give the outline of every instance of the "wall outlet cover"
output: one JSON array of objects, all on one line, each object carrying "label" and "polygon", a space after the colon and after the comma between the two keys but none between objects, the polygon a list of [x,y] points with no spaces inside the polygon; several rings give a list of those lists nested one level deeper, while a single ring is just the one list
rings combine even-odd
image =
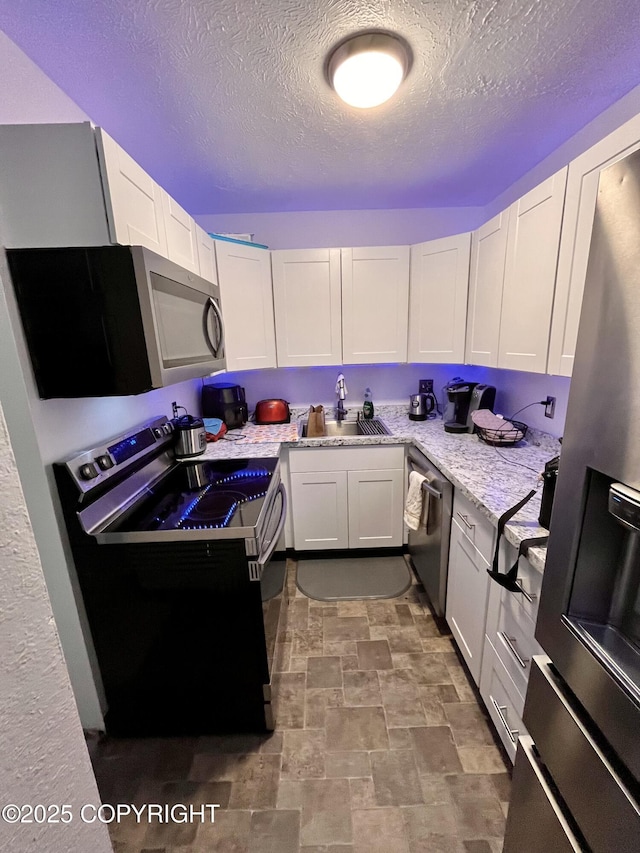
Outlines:
[{"label": "wall outlet cover", "polygon": [[420,379],[419,382],[419,393],[433,393],[433,379]]},{"label": "wall outlet cover", "polygon": [[547,399],[545,405],[545,417],[553,418],[555,413],[555,408],[556,398],[551,396],[547,396]]}]

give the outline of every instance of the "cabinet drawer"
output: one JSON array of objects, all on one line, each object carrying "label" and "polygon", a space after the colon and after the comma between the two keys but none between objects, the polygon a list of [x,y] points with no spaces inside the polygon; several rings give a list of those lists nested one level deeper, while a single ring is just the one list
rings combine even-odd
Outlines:
[{"label": "cabinet drawer", "polygon": [[362,447],[347,447],[291,448],[289,456],[289,466],[291,472],[306,472],[391,469],[404,467],[404,446],[364,446]]},{"label": "cabinet drawer", "polygon": [[515,758],[518,736],[527,734],[522,721],[522,715],[524,704],[524,698],[498,656],[489,639],[485,637],[480,685],[480,692],[489,713],[499,735],[512,762]]},{"label": "cabinet drawer", "polygon": [[454,492],[453,516],[462,530],[464,535],[480,552],[487,561],[491,563],[493,552],[496,529],[478,508],[457,491]]},{"label": "cabinet drawer", "polygon": [[[537,616],[543,577],[543,574],[532,566],[526,558],[521,557],[519,561],[518,572],[518,583],[523,592],[515,595],[525,613],[528,615],[535,624]],[[513,548],[513,561],[515,561],[516,550]]]},{"label": "cabinet drawer", "polygon": [[520,691],[524,696],[531,668],[532,655],[539,654],[543,651],[534,638],[535,625],[522,609],[516,594],[512,593],[496,584],[492,583],[490,593],[487,623],[487,634],[498,656]]}]

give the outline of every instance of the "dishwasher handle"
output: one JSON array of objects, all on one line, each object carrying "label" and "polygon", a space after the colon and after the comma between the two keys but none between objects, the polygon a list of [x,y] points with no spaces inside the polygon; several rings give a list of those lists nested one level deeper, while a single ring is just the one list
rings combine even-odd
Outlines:
[{"label": "dishwasher handle", "polygon": [[[425,479],[421,486],[423,490],[429,493],[430,495],[439,500],[443,499],[443,492],[437,489],[426,479]],[[410,462],[412,471],[415,471],[425,477],[427,477],[428,473],[420,470],[417,466]]]}]

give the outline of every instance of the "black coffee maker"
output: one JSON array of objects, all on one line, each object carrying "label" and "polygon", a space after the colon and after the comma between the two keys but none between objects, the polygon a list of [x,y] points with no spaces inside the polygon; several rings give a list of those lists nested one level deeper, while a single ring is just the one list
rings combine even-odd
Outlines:
[{"label": "black coffee maker", "polygon": [[248,410],[245,398],[245,390],[240,385],[229,383],[213,383],[202,385],[202,413],[205,418],[220,418],[229,430],[242,428],[248,419]]},{"label": "black coffee maker", "polygon": [[463,433],[472,432],[476,429],[470,414],[479,409],[488,409],[492,411],[495,403],[496,387],[472,382],[457,381],[449,384],[445,388],[448,400],[444,416],[444,431],[452,433]]}]

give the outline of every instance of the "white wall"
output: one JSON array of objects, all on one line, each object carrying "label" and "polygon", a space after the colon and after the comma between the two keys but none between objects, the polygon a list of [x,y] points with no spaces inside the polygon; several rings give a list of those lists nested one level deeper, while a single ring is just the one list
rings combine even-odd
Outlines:
[{"label": "white wall", "polygon": [[483,221],[484,209],[477,207],[458,208],[375,210],[304,211],[272,213],[199,215],[195,218],[205,230],[215,233],[252,233],[256,242],[262,243],[274,249],[317,248],[328,247],[413,244],[475,229]]},{"label": "white wall", "polygon": [[433,379],[435,391],[439,401],[443,400],[442,387],[457,375],[466,380],[494,385],[497,390],[495,411],[510,416],[522,407],[536,400],[544,400],[548,395],[557,397],[555,419],[545,418],[543,407],[539,405],[531,407],[516,417],[531,426],[559,437],[563,433],[570,380],[567,378],[462,365],[399,364],[395,365],[347,365],[343,367],[287,368],[229,373],[224,376],[224,382],[236,382],[245,388],[249,410],[253,409],[258,400],[268,398],[283,398],[297,406],[317,405],[334,406],[336,400],[334,391],[337,374],[343,371],[348,387],[347,409],[357,410],[362,407],[365,387],[371,387],[374,403],[400,403],[408,405],[409,395],[418,392],[419,379]]},{"label": "white wall", "polygon": [[515,183],[485,207],[484,222],[496,215],[527,192],[552,175],[627,121],[640,113],[640,86],[638,86],[586,125]]},{"label": "white wall", "polygon": [[74,820],[67,824],[12,824],[0,820],[0,849],[17,853],[58,853],[63,850],[73,853],[111,853],[111,845],[106,825],[83,823],[79,816],[81,806],[88,802],[98,806],[100,801],[52,611],[4,417],[0,405],[0,478],[2,482],[2,502],[0,506],[0,668],[0,788],[3,804],[70,804]]},{"label": "white wall", "polygon": [[[50,464],[80,449],[91,446],[158,414],[170,414],[173,399],[193,412],[198,404],[200,382],[192,381],[134,397],[98,398],[83,400],[40,400],[35,385],[3,254],[0,271],[0,395],[17,461],[62,645],[82,722],[86,728],[102,728],[104,703],[93,648],[63,523],[60,516]],[[4,34],[0,33],[0,78],[3,82],[0,103],[0,123],[85,121],[88,117],[24,55]],[[0,249],[4,226],[0,219]]]}]

